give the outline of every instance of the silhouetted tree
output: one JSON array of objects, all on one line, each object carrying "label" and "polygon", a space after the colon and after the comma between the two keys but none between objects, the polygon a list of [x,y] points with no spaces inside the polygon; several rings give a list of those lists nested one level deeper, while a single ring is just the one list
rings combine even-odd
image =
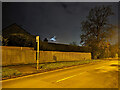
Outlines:
[{"label": "silhouetted tree", "polygon": [[86,20],[81,23],[82,25],[82,32],[83,32],[80,37],[81,39],[81,40],[80,44],[84,46],[88,46],[91,47],[92,51],[92,54],[93,58],[96,58],[100,56],[101,52],[104,52],[104,48],[105,48],[107,44],[104,43],[109,43],[109,41],[108,41],[110,37],[112,37],[114,31],[113,28],[116,28],[111,24],[109,24],[108,19],[109,15],[110,16],[115,14],[113,13],[110,6],[99,6],[97,7],[96,7],[90,10]]}]

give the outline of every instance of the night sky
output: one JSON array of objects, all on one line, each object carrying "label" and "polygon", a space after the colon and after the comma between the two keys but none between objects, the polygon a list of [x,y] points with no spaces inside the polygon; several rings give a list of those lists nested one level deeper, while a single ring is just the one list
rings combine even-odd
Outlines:
[{"label": "night sky", "polygon": [[[39,2],[18,2],[14,3],[10,2],[4,2],[3,5],[3,12],[2,10],[3,17],[2,15],[3,23],[3,28],[4,28],[14,23],[16,23],[25,29],[25,30],[34,35],[40,35],[40,37],[43,41],[44,38],[48,38],[49,39],[54,36],[56,36],[56,42],[60,43],[64,43],[68,44],[74,41],[77,42],[78,45],[80,41],[81,27],[81,22],[86,19],[86,16],[88,16],[88,13],[90,9],[96,6],[103,5],[111,5],[112,9],[115,14],[115,15],[110,17],[109,20],[111,24],[117,25],[118,19],[118,3],[112,2],[102,2],[104,3],[96,2],[97,3],[91,2],[84,2],[86,3],[80,2],[63,2],[56,2],[58,3],[46,2],[47,3]],[[118,36],[116,34],[114,39]]]}]

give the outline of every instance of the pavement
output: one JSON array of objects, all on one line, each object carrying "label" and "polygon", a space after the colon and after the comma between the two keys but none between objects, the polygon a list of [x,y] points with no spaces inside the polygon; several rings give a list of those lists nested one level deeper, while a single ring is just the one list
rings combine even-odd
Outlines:
[{"label": "pavement", "polygon": [[96,63],[81,65],[68,68],[62,69],[51,71],[46,72],[37,74],[35,74],[27,76],[5,80],[2,81],[2,88],[118,88],[118,60],[106,60]]}]

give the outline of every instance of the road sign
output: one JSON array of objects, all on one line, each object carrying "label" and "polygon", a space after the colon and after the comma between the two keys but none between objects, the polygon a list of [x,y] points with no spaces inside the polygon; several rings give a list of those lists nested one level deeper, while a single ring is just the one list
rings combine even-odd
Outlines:
[{"label": "road sign", "polygon": [[36,42],[39,42],[39,36],[36,36]]}]

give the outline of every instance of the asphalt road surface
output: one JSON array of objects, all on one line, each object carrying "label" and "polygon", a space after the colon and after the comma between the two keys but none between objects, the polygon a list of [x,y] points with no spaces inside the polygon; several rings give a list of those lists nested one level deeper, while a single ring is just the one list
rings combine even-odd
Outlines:
[{"label": "asphalt road surface", "polygon": [[13,79],[5,80],[2,81],[2,88],[118,88],[118,61],[116,60],[107,60],[99,62],[96,63],[81,65],[68,68],[52,71],[47,72],[43,73],[36,74],[29,76],[21,77]]}]

